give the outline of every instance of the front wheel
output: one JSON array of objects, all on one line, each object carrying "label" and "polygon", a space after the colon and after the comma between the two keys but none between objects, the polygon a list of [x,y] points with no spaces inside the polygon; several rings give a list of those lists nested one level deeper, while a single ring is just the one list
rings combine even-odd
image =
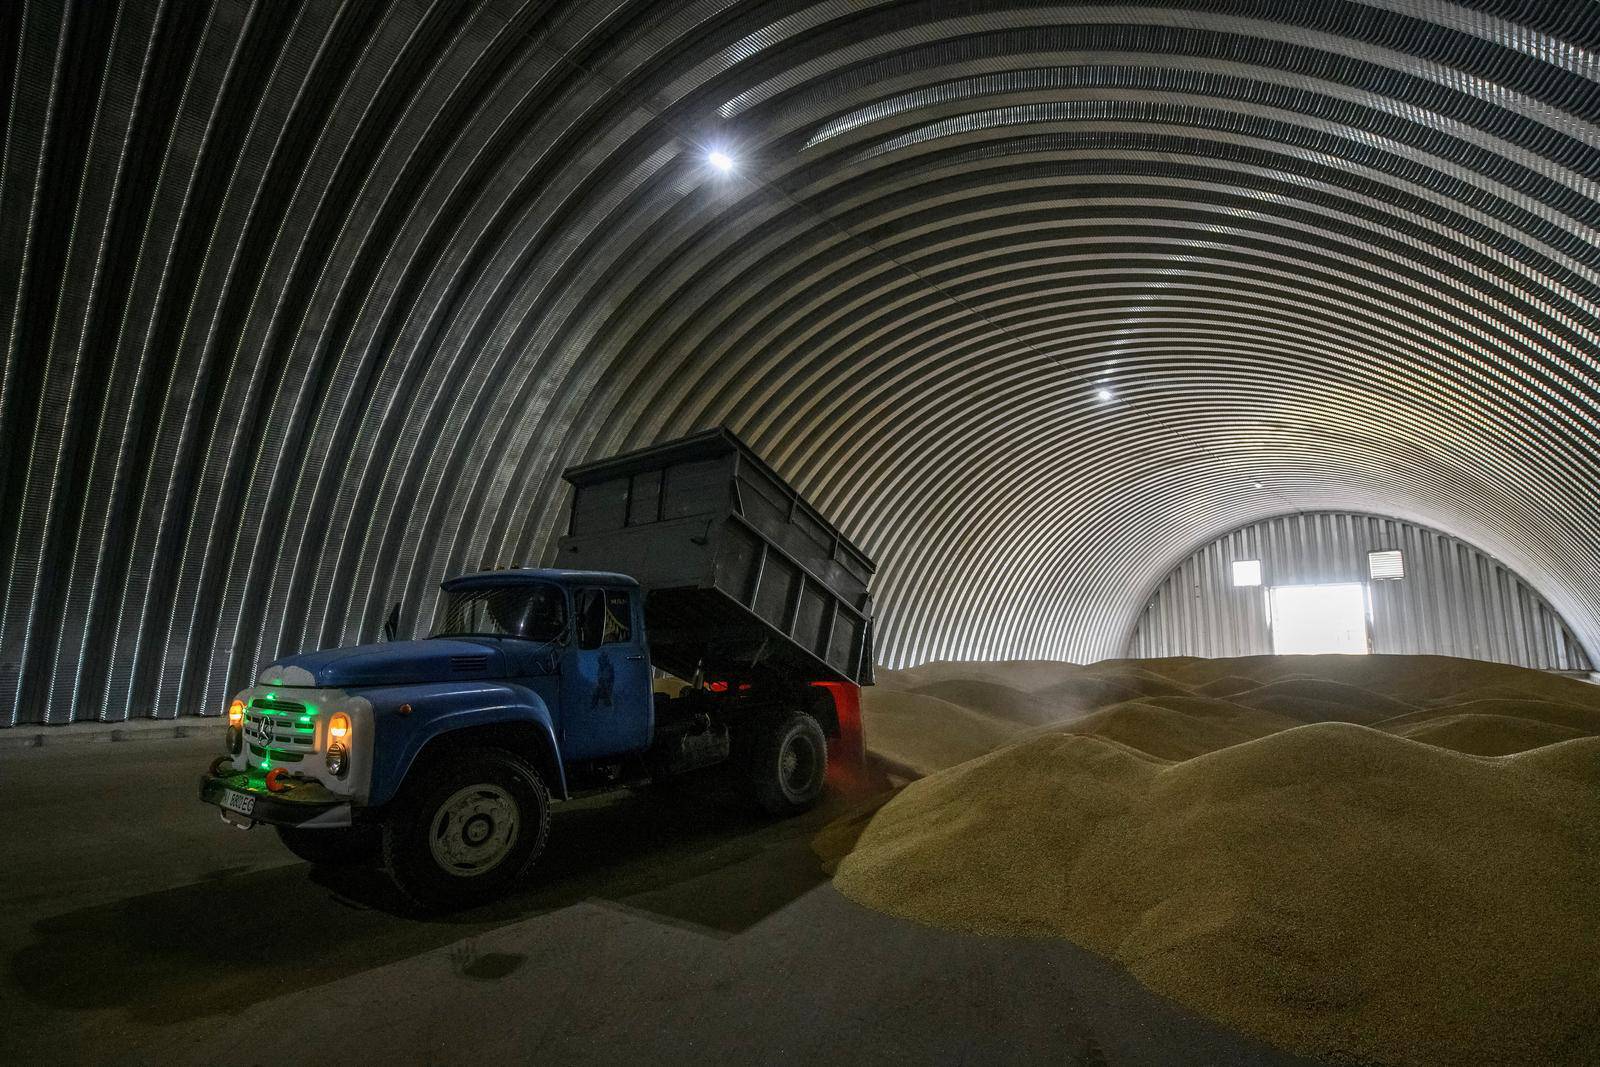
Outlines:
[{"label": "front wheel", "polygon": [[550,804],[548,791],[535,769],[512,753],[497,749],[473,749],[455,753],[417,772],[383,824],[383,854],[389,875],[400,892],[418,906],[429,910],[481,903],[504,893],[537,859],[548,836]]},{"label": "front wheel", "polygon": [[744,771],[752,796],[764,810],[773,815],[791,815],[812,808],[821,796],[825,782],[827,758],[826,738],[821,726],[813,716],[797,712],[784,716],[775,716],[754,725],[745,757]]}]

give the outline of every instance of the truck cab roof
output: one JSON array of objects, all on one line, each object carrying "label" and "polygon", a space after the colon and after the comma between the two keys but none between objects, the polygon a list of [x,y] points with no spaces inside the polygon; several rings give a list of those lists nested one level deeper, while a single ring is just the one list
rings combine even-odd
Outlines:
[{"label": "truck cab roof", "polygon": [[615,572],[584,570],[568,570],[548,568],[513,568],[475,572],[454,577],[442,582],[440,587],[447,591],[508,585],[520,583],[547,582],[569,587],[600,586],[638,588],[638,582],[630,576]]}]

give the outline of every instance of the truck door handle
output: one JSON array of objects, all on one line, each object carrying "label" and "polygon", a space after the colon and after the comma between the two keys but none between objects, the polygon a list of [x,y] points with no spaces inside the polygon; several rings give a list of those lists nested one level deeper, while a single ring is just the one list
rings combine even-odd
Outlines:
[{"label": "truck door handle", "polygon": [[643,654],[631,654],[626,657],[629,660],[640,660],[644,659]]}]

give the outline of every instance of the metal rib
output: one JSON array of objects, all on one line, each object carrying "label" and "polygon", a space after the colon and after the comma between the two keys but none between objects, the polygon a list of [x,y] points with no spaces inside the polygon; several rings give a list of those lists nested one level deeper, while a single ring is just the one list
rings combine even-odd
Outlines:
[{"label": "metal rib", "polygon": [[[1550,605],[1593,660],[1600,638],[1600,51],[1600,15],[1587,4],[1213,0],[1192,4],[987,5],[705,2],[131,3],[0,6],[7,127],[0,173],[0,299],[9,342],[0,393],[0,494],[11,523],[0,543],[0,723],[219,712],[230,689],[279,652],[373,637],[394,599],[411,629],[431,620],[436,582],[451,571],[547,556],[564,464],[726,420],[879,557],[880,655],[891,666],[940,657],[1121,655],[1145,602],[1178,562],[1231,529],[1294,511],[1376,512],[1445,532],[1500,560]],[[702,162],[714,143],[738,154],[739,175],[719,179]]]}]

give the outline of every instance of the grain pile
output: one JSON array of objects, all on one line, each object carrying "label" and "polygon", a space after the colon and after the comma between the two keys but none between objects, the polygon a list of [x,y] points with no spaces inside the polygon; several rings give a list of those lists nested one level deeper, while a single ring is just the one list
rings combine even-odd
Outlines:
[{"label": "grain pile", "polygon": [[[1222,1022],[1297,1052],[1348,1063],[1600,1063],[1600,687],[1518,669],[1430,657],[1288,657],[1225,661],[1172,660],[1073,666],[935,665],[897,674],[865,704],[867,738],[875,749],[911,736],[919,700],[927,700],[915,751],[899,753],[900,762],[938,771],[914,783],[870,819],[834,876],[839,890],[865,905],[918,921],[982,933],[1062,936],[1123,963],[1149,987]],[[958,712],[961,740],[944,752],[925,738]],[[1027,697],[1014,715],[992,698],[1003,684]],[[979,711],[952,698],[980,690],[988,703]],[[956,762],[987,742],[998,751]]]}]

